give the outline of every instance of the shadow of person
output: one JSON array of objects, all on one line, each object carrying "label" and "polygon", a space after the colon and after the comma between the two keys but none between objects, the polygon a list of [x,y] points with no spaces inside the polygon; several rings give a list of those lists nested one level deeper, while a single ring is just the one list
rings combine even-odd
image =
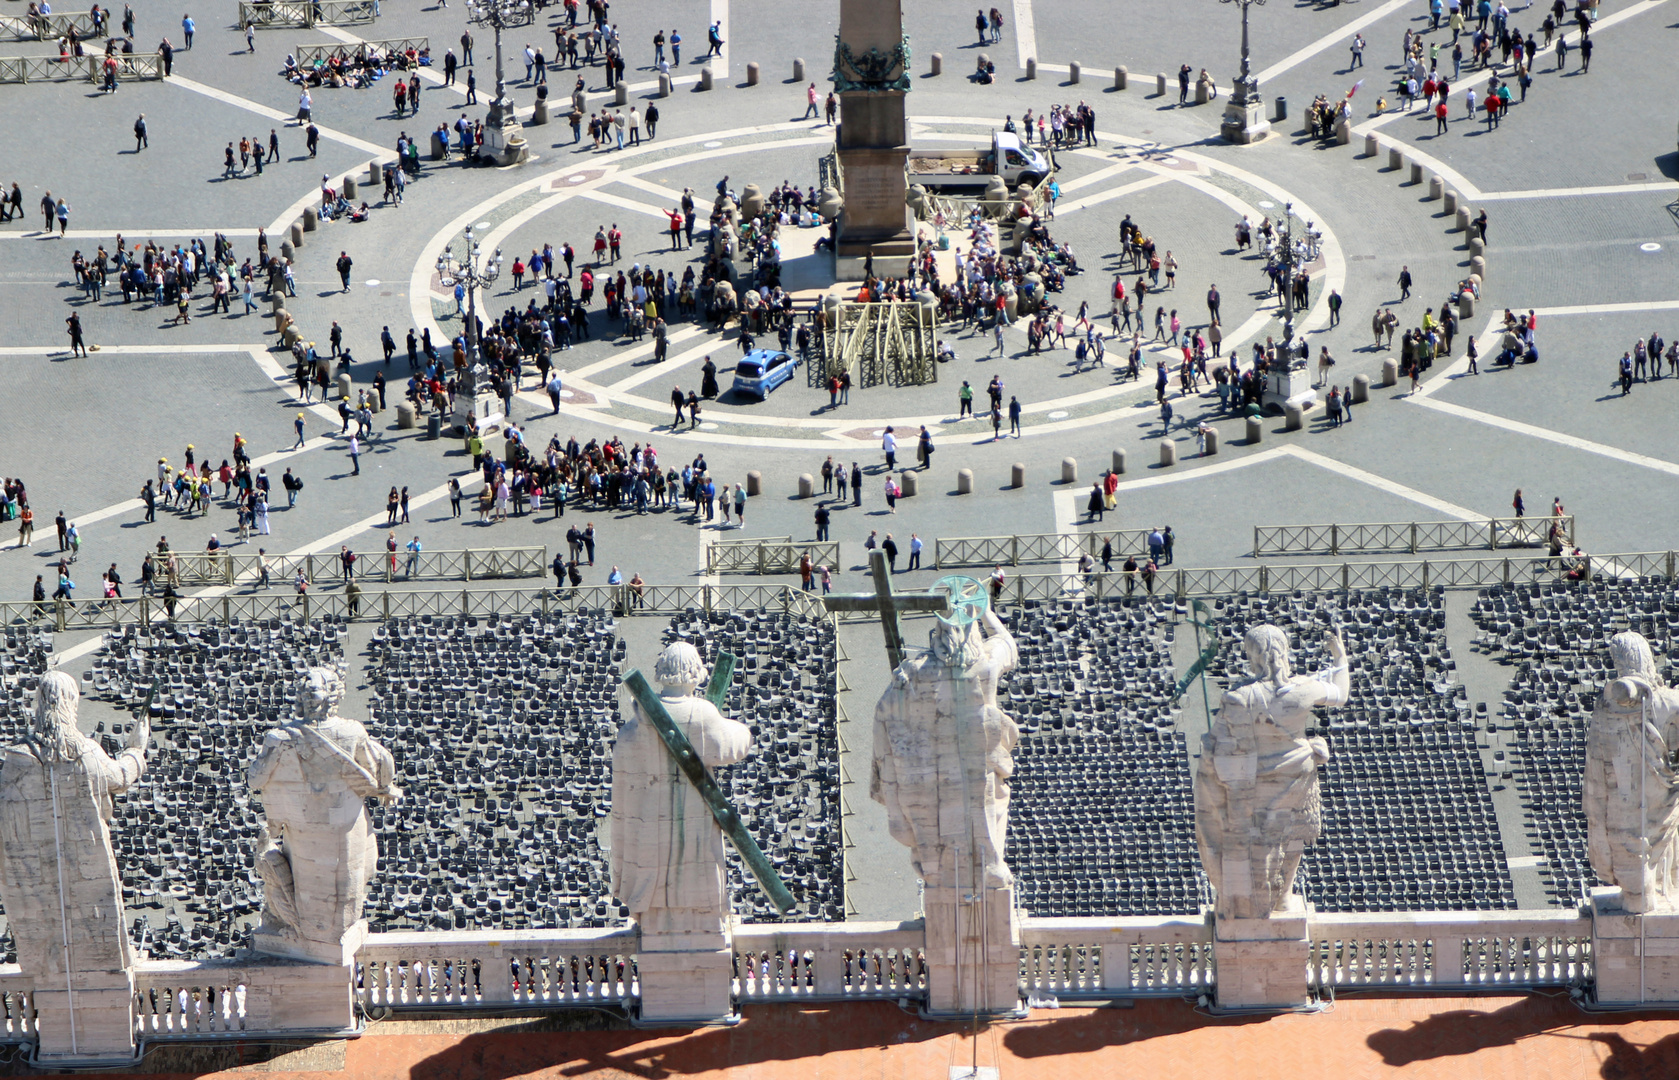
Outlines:
[{"label": "shadow of person", "polygon": [[1586,1036],[1589,1040],[1603,1044],[1608,1053],[1602,1064],[1600,1075],[1606,1080],[1667,1080],[1679,1074],[1679,1035],[1670,1035],[1644,1048],[1640,1048],[1616,1032],[1594,1032]]}]

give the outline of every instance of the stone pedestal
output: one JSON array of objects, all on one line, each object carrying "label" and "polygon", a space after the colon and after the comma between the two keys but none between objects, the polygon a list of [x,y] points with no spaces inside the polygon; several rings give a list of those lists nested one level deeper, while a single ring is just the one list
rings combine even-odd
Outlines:
[{"label": "stone pedestal", "polygon": [[345,931],[340,942],[328,943],[309,940],[286,930],[276,930],[260,923],[251,934],[251,947],[254,952],[335,967],[348,967],[353,965],[356,953],[365,942],[368,932],[368,925],[365,919],[361,919]]},{"label": "stone pedestal", "polygon": [[1297,896],[1290,896],[1290,909],[1257,919],[1223,919],[1215,921],[1216,997],[1220,1009],[1285,1009],[1307,1004],[1310,995],[1307,965],[1309,950],[1308,921],[1310,910]]},{"label": "stone pedestal", "polygon": [[1267,373],[1261,403],[1268,409],[1286,409],[1291,405],[1299,407],[1302,411],[1309,410],[1316,402],[1315,390],[1311,384],[1311,378],[1305,367],[1292,367],[1286,371],[1272,371]]},{"label": "stone pedestal", "polygon": [[71,986],[66,987],[61,977],[40,983],[30,997],[37,1015],[38,1052],[41,1063],[108,1063],[114,1066],[132,1062],[135,1054],[133,1004],[134,982],[132,971],[74,972]]},{"label": "stone pedestal", "polygon": [[509,165],[526,160],[530,150],[522,135],[522,128],[511,102],[499,101],[493,102],[485,123],[484,145],[480,153],[490,157],[499,165]]},{"label": "stone pedestal", "polygon": [[352,959],[344,964],[307,963],[288,964],[266,963],[259,970],[262,978],[247,980],[245,1006],[248,1026],[258,1030],[334,1034],[354,1027],[353,982],[355,973]]},{"label": "stone pedestal", "polygon": [[1593,887],[1590,898],[1592,919],[1596,1001],[1601,1005],[1623,1006],[1641,1004],[1679,1002],[1679,912],[1634,914],[1622,910],[1622,889],[1615,887]]},{"label": "stone pedestal", "polygon": [[893,61],[903,42],[901,0],[841,0],[839,44],[836,53],[836,84],[841,107],[836,146],[845,179],[844,208],[840,216],[836,253],[836,276],[841,280],[860,280],[870,259],[876,276],[902,276],[915,250],[913,221],[906,203],[905,165],[908,152],[904,96],[909,87],[908,71]]},{"label": "stone pedestal", "polygon": [[976,1012],[988,1016],[1019,1014],[1019,929],[1012,887],[987,887],[976,896],[970,890],[946,887],[928,888],[924,895],[925,946],[928,969],[928,996],[926,1014],[932,1017],[970,1017]]},{"label": "stone pedestal", "polygon": [[1227,141],[1240,144],[1249,144],[1260,138],[1270,130],[1270,123],[1265,119],[1262,101],[1256,97],[1244,105],[1231,100],[1225,108],[1221,134]]},{"label": "stone pedestal", "polygon": [[731,1023],[737,1019],[732,1003],[733,951],[727,935],[705,935],[705,941],[696,940],[696,934],[644,936],[637,954],[637,968],[640,990],[640,1020],[643,1024],[681,1026],[700,1024]]},{"label": "stone pedestal", "polygon": [[456,429],[469,429],[481,434],[493,428],[503,420],[500,400],[491,394],[479,394],[471,396],[456,395],[451,423]]}]

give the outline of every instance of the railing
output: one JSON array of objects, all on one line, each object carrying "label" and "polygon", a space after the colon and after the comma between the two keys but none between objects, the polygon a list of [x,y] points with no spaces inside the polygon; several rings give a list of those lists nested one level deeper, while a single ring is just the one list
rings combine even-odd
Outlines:
[{"label": "railing", "polygon": [[1118,559],[1130,554],[1142,554],[1148,551],[1148,529],[1118,529],[1079,533],[1029,534],[1013,536],[940,538],[935,541],[934,562],[936,568],[1003,565],[1016,566],[1026,563],[1057,562],[1074,562],[1083,554],[1098,556],[1105,540],[1112,540],[1113,555]]},{"label": "railing", "polygon": [[840,558],[838,542],[828,541],[794,543],[789,537],[714,542],[707,546],[707,574],[735,572],[754,573],[760,575],[798,573],[803,555],[810,553],[813,566],[837,567]]},{"label": "railing", "polygon": [[0,16],[0,34],[8,35],[14,40],[49,40],[67,36],[73,28],[78,38],[85,41],[94,34],[94,26],[92,12],[61,12],[47,15]]},{"label": "railing", "polygon": [[1255,526],[1253,556],[1406,552],[1414,554],[1420,551],[1483,548],[1494,550],[1511,547],[1542,547],[1547,544],[1553,525],[1560,525],[1569,547],[1575,543],[1575,519],[1571,514],[1558,517],[1519,517],[1448,521],[1261,526]]},{"label": "railing", "polygon": [[375,0],[311,0],[305,3],[257,2],[253,0],[239,0],[239,29],[250,27],[259,29],[312,27],[318,25],[339,26],[374,22],[376,18]]},{"label": "railing", "polygon": [[1061,999],[1154,996],[1194,996],[1209,991],[1214,981],[1212,930],[1203,918],[1192,916],[1153,918],[1033,918],[1023,921],[1021,936],[1021,992],[1028,999],[1051,997]]},{"label": "railing", "polygon": [[[416,554],[410,571],[410,554],[400,549],[393,558],[385,551],[358,554],[357,580],[409,581],[476,580],[541,577],[549,570],[546,547],[426,550]],[[229,585],[259,581],[262,557],[252,553],[223,550],[212,552],[173,552],[179,585]],[[270,579],[274,585],[289,584],[301,569],[308,581],[333,578],[338,573],[339,557],[332,553],[299,556],[269,555]],[[158,557],[159,578],[165,576],[168,554]]]},{"label": "railing", "polygon": [[381,59],[390,53],[402,58],[410,48],[418,54],[429,52],[429,37],[410,38],[369,40],[356,44],[301,44],[294,46],[294,55],[300,68],[308,68],[335,58],[343,62],[353,61],[363,55]]},{"label": "railing", "polygon": [[[247,965],[231,961],[145,961],[136,966],[134,1016],[137,1037],[147,1041],[200,1039],[241,1035],[248,1030],[269,1030],[276,1024],[273,1016],[251,1017],[246,1009],[249,986],[262,980]],[[263,986],[261,997],[268,998],[270,987]]]},{"label": "railing", "polygon": [[736,998],[743,1002],[887,999],[922,998],[926,991],[924,932],[919,923],[851,922],[807,925],[771,924],[739,926],[734,933]]},{"label": "railing", "polygon": [[603,930],[468,931],[372,934],[357,953],[354,992],[364,1008],[375,1016],[386,1010],[503,1009],[525,1006],[570,1007],[582,1004],[625,1004],[636,995],[633,959],[637,937],[631,928]]},{"label": "railing", "polygon": [[1314,915],[1310,922],[1309,977],[1313,991],[1368,989],[1448,992],[1496,987],[1520,990],[1585,985],[1593,979],[1591,918],[1575,911],[1532,911],[1480,912],[1445,912]]},{"label": "railing", "polygon": [[93,77],[81,58],[53,55],[49,56],[34,56],[0,57],[0,83],[22,83],[56,81],[85,80]]}]

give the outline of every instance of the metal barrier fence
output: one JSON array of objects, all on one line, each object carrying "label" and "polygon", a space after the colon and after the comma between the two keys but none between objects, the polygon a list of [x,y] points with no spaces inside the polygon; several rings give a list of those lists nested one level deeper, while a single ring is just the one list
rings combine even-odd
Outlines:
[{"label": "metal barrier fence", "polygon": [[360,621],[427,616],[473,616],[545,614],[583,610],[609,610],[620,615],[665,615],[696,611],[780,610],[799,618],[823,620],[829,617],[819,595],[788,584],[645,586],[624,585],[529,589],[367,590],[352,598],[340,590],[297,594],[287,590],[183,596],[170,600],[155,596],[84,600],[0,603],[0,626],[42,621],[59,631],[104,629],[166,621],[227,624],[236,621],[280,619],[290,621],[325,619]]},{"label": "metal barrier fence", "polygon": [[258,29],[305,28],[320,25],[338,26],[371,23],[376,20],[375,0],[311,0],[305,3],[256,2],[256,0],[239,0],[239,29],[251,27]]},{"label": "metal barrier fence", "polygon": [[[65,58],[57,55],[0,57],[0,84],[65,81],[87,81],[97,83],[103,79],[104,53],[97,53],[78,58]],[[127,81],[163,78],[161,58],[154,53],[146,54],[116,54],[118,61],[117,73],[120,80]]]},{"label": "metal barrier fence", "polygon": [[1569,547],[1575,543],[1575,519],[1571,514],[1557,517],[1518,517],[1426,522],[1326,524],[1283,526],[1255,526],[1253,554],[1255,558],[1270,555],[1350,554],[1486,548],[1545,547],[1553,524],[1560,524]]},{"label": "metal barrier fence", "polygon": [[8,35],[14,40],[48,40],[67,36],[73,28],[79,40],[85,40],[93,36],[95,30],[92,13],[88,11],[38,15],[0,16],[0,34]]},{"label": "metal barrier fence", "polygon": [[294,55],[300,67],[307,68],[334,58],[344,61],[350,61],[364,55],[382,57],[391,52],[401,57],[411,48],[418,53],[429,52],[429,37],[411,38],[368,40],[358,44],[301,44],[294,46]]},{"label": "metal barrier fence", "polygon": [[707,574],[734,572],[753,573],[760,575],[798,573],[802,556],[809,552],[813,566],[837,566],[840,559],[838,542],[829,541],[794,543],[791,538],[783,537],[730,542],[716,542],[707,547]]},{"label": "metal barrier fence", "polygon": [[1126,554],[1145,554],[1148,550],[1149,529],[1118,529],[1079,533],[1027,534],[1013,536],[940,538],[935,541],[934,563],[936,568],[1003,565],[1016,566],[1026,563],[1055,562],[1076,562],[1083,553],[1098,557],[1105,539],[1111,538],[1115,557],[1123,558]]},{"label": "metal barrier fence", "polygon": [[[465,581],[541,577],[549,571],[546,547],[426,550],[412,556],[406,551],[357,554],[358,581]],[[215,552],[177,552],[158,555],[158,580],[168,578],[169,558],[174,558],[176,585],[230,585],[259,581],[262,557],[255,554],[224,550]],[[297,556],[268,556],[271,583],[277,586],[290,583],[300,570],[310,583],[338,576],[340,560],[335,552]]]}]

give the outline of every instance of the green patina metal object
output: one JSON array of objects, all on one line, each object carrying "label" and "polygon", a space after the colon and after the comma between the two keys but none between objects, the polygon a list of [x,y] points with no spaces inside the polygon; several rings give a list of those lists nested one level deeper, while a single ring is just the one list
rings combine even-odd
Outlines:
[{"label": "green patina metal object", "polygon": [[[622,680],[654,727],[675,762],[705,801],[714,819],[741,856],[764,892],[782,914],[795,907],[795,899],[781,880],[682,731],[670,717],[658,695],[638,670],[632,670]],[[733,655],[725,652],[720,655],[705,692],[705,699],[720,708],[727,693],[736,661]]]},{"label": "green patina metal object", "polygon": [[911,61],[911,53],[908,35],[904,34],[899,44],[889,52],[873,47],[858,55],[836,35],[836,46],[833,77],[836,92],[906,92],[912,87],[908,72]]},{"label": "green patina metal object", "polygon": [[921,593],[894,593],[884,553],[877,548],[869,553],[871,572],[875,586],[875,593],[835,594],[823,598],[824,605],[829,612],[851,612],[872,611],[880,614],[890,668],[895,671],[906,657],[898,615],[904,611],[928,611],[944,614],[950,611],[954,593],[950,590]]}]

